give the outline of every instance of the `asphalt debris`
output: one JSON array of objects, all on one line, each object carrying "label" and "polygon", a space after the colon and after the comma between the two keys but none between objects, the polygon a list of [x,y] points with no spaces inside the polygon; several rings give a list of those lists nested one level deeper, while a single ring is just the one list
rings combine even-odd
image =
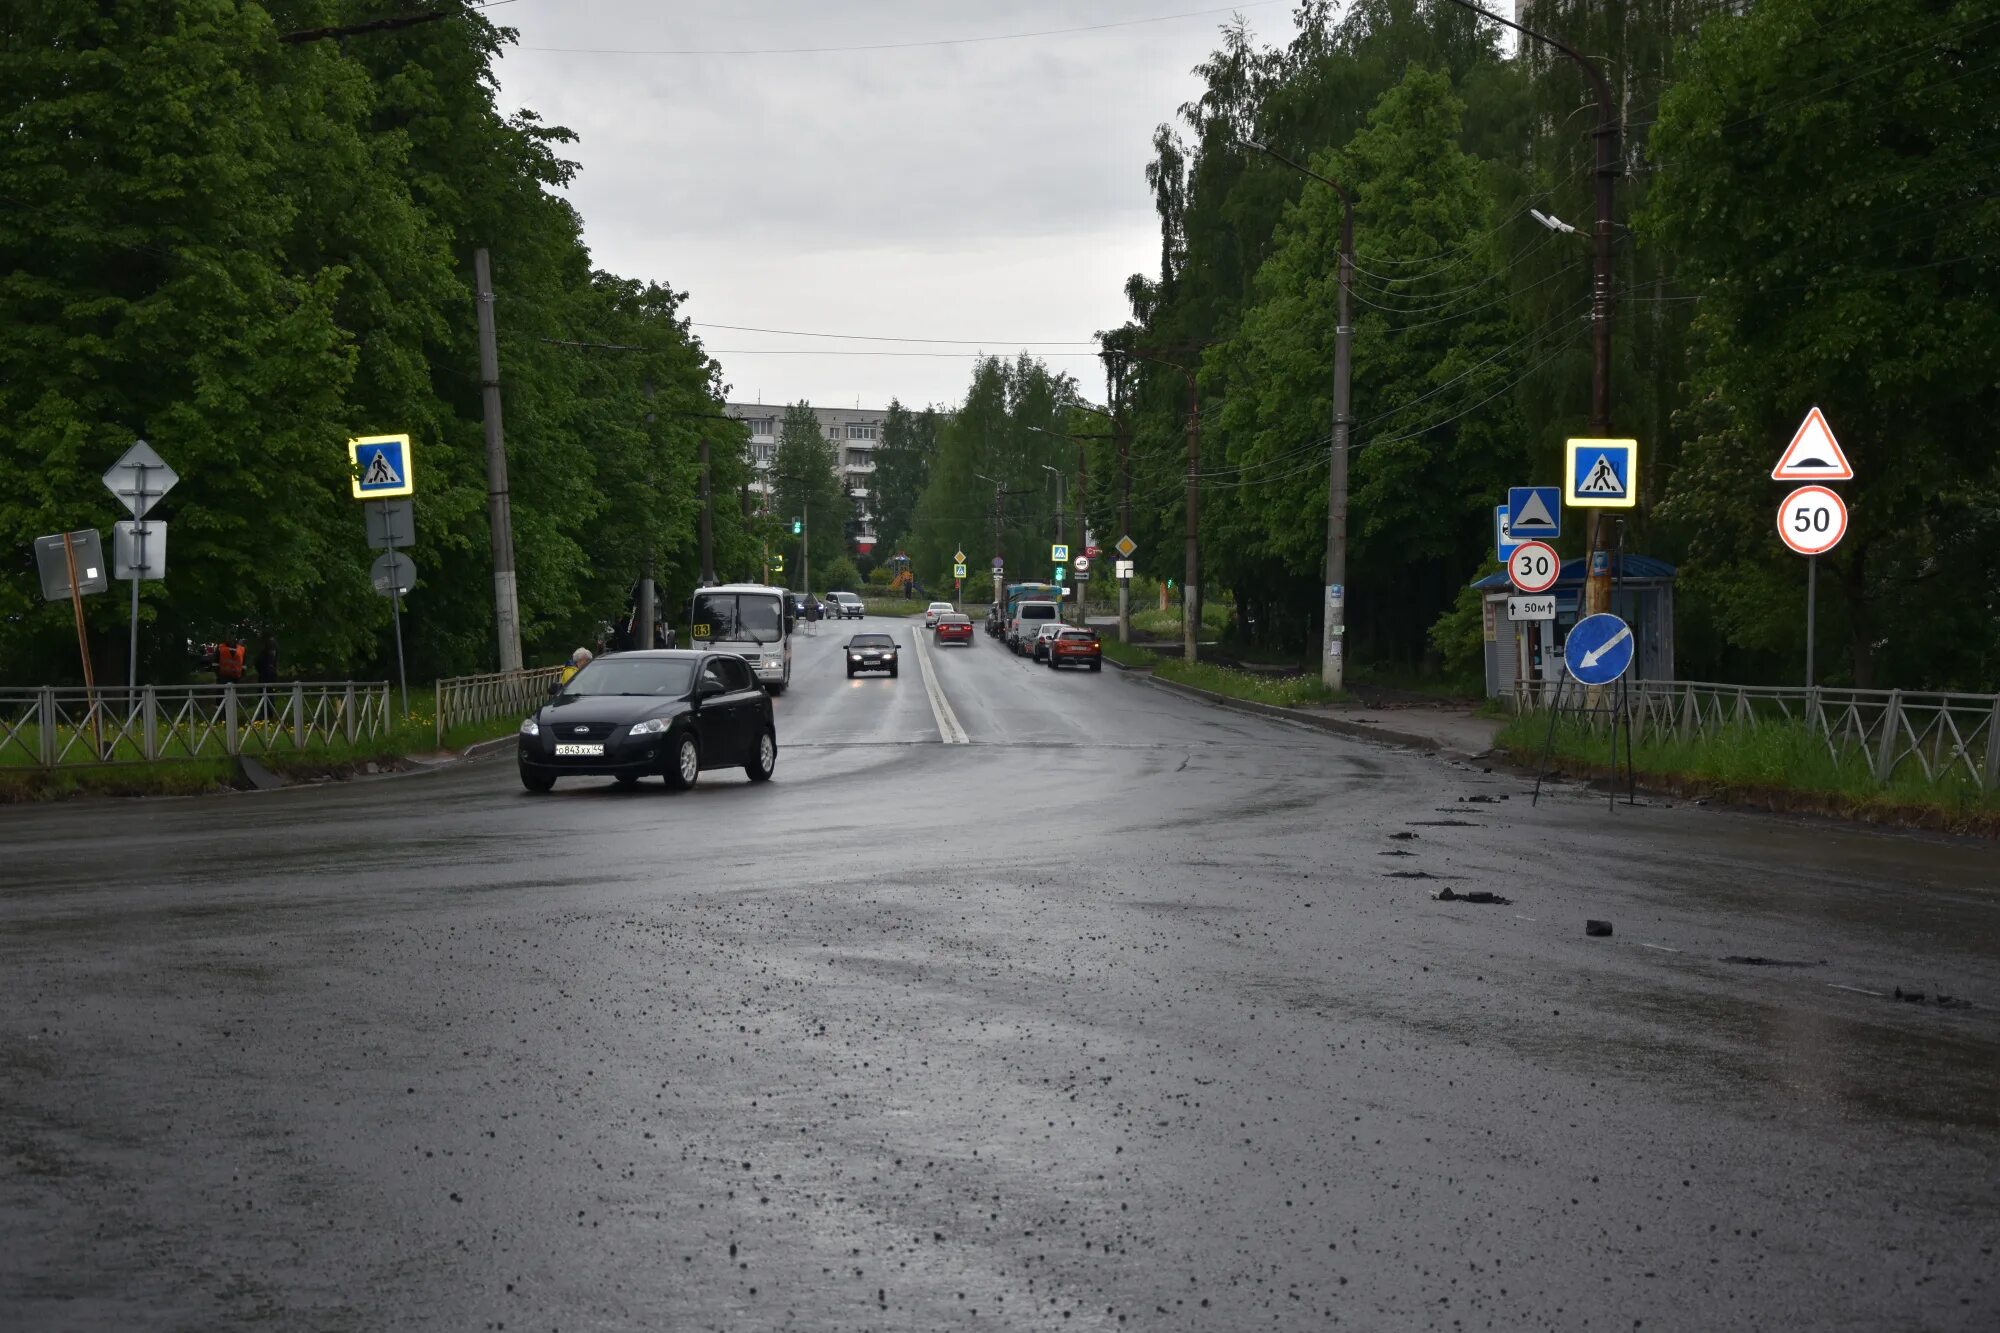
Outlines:
[{"label": "asphalt debris", "polygon": [[1801,968],[1825,966],[1825,960],[1812,961],[1780,959],[1756,955],[1731,955],[1722,957],[1720,961],[1732,964],[1764,967]]},{"label": "asphalt debris", "polygon": [[1488,891],[1456,892],[1448,886],[1435,892],[1432,897],[1438,901],[1471,903],[1481,905],[1512,905],[1512,900],[1504,896]]},{"label": "asphalt debris", "polygon": [[1585,934],[1589,937],[1608,937],[1613,935],[1613,924],[1607,920],[1587,919],[1585,925]]}]

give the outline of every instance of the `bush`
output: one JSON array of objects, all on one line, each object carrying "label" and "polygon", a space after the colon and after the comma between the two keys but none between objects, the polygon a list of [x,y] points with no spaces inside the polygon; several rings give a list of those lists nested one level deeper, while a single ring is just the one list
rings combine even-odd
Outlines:
[{"label": "bush", "polygon": [[852,560],[844,555],[830,562],[823,571],[822,583],[826,591],[847,591],[856,590],[863,586],[862,576]]}]

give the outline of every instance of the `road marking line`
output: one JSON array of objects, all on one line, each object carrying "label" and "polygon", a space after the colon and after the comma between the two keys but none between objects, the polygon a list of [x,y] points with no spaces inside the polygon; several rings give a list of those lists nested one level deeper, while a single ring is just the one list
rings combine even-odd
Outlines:
[{"label": "road marking line", "polygon": [[921,636],[926,631],[913,627],[913,646],[924,682],[926,692],[939,731],[940,741],[945,744],[969,744],[969,737],[957,719],[937,680]]},{"label": "road marking line", "polygon": [[1827,983],[1831,988],[1878,998],[1882,997],[1885,993],[1879,991],[1835,983]]},{"label": "road marking line", "polygon": [[1681,949],[1642,942],[1639,942],[1641,947],[1651,950],[1676,954],[1683,952]]}]

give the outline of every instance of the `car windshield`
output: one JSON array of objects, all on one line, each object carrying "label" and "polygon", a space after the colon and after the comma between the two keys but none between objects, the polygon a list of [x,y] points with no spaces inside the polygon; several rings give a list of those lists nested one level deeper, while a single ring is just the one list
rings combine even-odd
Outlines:
[{"label": "car windshield", "polygon": [[692,614],[692,638],[717,642],[773,643],[783,639],[782,607],[777,595],[750,593],[698,593],[695,598]]},{"label": "car windshield", "polygon": [[886,634],[864,634],[853,636],[848,645],[852,648],[891,647],[895,645],[894,639]]},{"label": "car windshield", "polygon": [[952,609],[949,603],[939,603],[935,602],[930,604],[928,609],[934,611],[948,611]]},{"label": "car windshield", "polygon": [[692,659],[669,659],[634,657],[609,657],[589,663],[563,687],[563,694],[569,697],[630,695],[635,696],[680,697],[686,695],[692,682],[693,664]]}]

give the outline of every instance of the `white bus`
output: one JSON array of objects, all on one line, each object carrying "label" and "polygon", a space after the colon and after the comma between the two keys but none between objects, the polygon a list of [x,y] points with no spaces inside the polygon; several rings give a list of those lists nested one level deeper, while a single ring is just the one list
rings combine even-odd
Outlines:
[{"label": "white bus", "polygon": [[761,684],[772,694],[780,693],[789,685],[792,662],[792,633],[794,622],[787,590],[773,586],[749,584],[725,584],[696,589],[691,603],[690,636],[693,647],[736,653],[746,661]]}]

